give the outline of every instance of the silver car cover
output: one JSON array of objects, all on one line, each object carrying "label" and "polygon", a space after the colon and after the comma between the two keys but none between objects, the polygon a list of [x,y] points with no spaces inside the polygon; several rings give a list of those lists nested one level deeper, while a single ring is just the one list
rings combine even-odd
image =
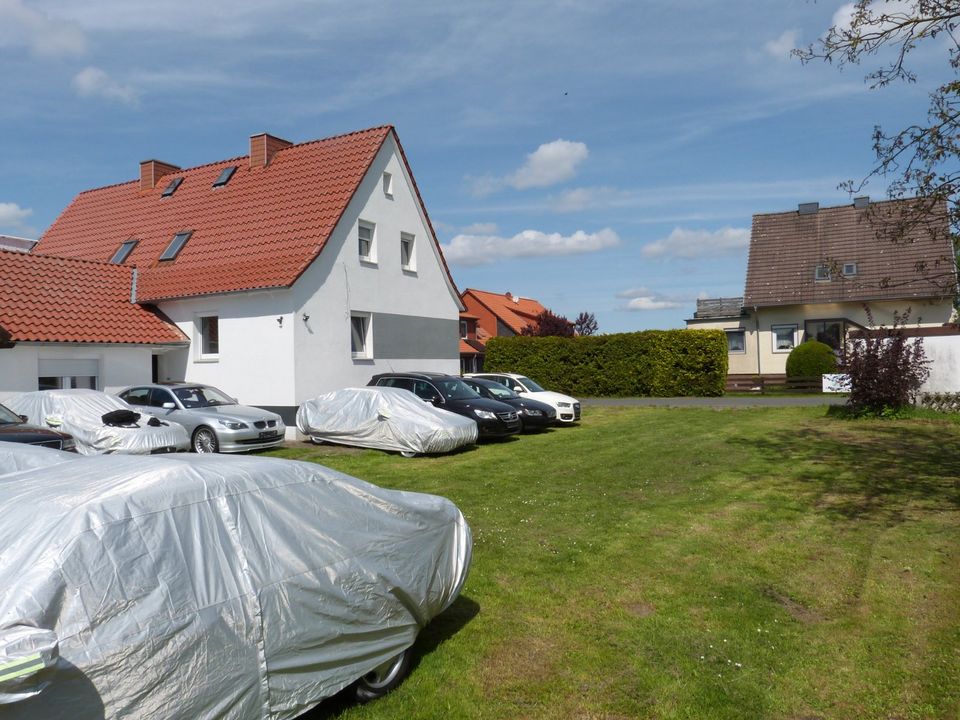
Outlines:
[{"label": "silver car cover", "polygon": [[301,433],[323,441],[383,450],[420,454],[448,452],[464,445],[476,443],[478,432],[477,423],[466,417],[434,407],[406,389],[386,387],[361,387],[341,389],[304,402],[297,411],[297,426]]},{"label": "silver car cover", "polygon": [[472,549],[470,530],[458,508],[442,497],[383,489],[316,464],[261,457],[201,455],[125,456],[81,456],[35,447],[0,442],[0,716],[6,720],[88,720],[154,718],[169,720],[281,720],[295,717],[411,646],[421,628],[454,601],[466,580]]},{"label": "silver car cover", "polygon": [[65,389],[28,392],[7,400],[5,404],[16,413],[27,416],[28,422],[41,427],[51,427],[71,434],[75,438],[77,452],[88,455],[106,453],[148,454],[155,450],[172,446],[182,451],[190,448],[190,440],[185,429],[178,423],[166,421],[158,426],[147,425],[150,416],[144,414],[136,427],[106,426],[101,419],[104,414],[119,409],[131,409],[123,400],[99,391],[84,389]]}]

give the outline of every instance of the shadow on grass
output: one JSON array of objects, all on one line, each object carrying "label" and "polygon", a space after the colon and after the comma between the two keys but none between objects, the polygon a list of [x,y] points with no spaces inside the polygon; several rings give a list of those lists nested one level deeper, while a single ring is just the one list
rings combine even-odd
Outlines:
[{"label": "shadow on grass", "polygon": [[762,437],[739,441],[755,453],[759,451],[771,468],[790,467],[783,479],[788,483],[820,484],[817,507],[828,516],[846,520],[866,520],[891,525],[919,515],[960,509],[960,453],[955,452],[957,433],[946,425],[923,425],[878,421],[834,421],[826,419],[819,427],[775,432]]},{"label": "shadow on grass", "polygon": [[[441,644],[455,635],[473,619],[480,611],[480,605],[468,597],[461,595],[449,608],[430,622],[419,635],[413,647],[413,656],[410,672],[414,672],[423,658],[436,650]],[[299,716],[296,720],[333,720],[357,704],[351,685],[339,693],[325,700],[312,710]]]}]

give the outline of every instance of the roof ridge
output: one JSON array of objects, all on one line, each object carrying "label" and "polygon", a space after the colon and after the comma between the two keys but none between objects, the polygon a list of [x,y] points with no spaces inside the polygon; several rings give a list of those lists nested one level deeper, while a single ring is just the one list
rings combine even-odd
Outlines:
[{"label": "roof ridge", "polygon": [[[898,203],[913,201],[923,199],[918,197],[912,197],[908,198],[888,198],[880,200],[870,200],[869,207],[876,205]],[[819,207],[818,212],[829,210],[856,209],[868,209],[866,208],[857,208],[851,203],[845,203],[843,204]],[[776,215],[795,214],[799,211],[796,208],[791,210],[785,210],[754,213],[752,217]]]}]

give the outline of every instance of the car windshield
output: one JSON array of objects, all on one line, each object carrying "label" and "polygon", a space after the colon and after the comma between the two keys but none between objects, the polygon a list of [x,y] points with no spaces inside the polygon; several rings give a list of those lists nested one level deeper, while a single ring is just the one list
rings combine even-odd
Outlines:
[{"label": "car windshield", "polygon": [[516,392],[496,382],[492,382],[488,385],[484,385],[490,393],[493,396],[498,399],[512,399],[520,397]]},{"label": "car windshield", "polygon": [[19,424],[23,422],[17,415],[3,405],[0,405],[0,425]]},{"label": "car windshield", "polygon": [[545,392],[545,389],[529,378],[525,377],[519,377],[518,380],[521,383],[526,387],[529,392]]},{"label": "car windshield", "polygon": [[193,386],[189,387],[179,388],[172,389],[174,393],[186,409],[190,409],[206,407],[211,407],[235,404],[235,401],[221,391],[211,386]]},{"label": "car windshield", "polygon": [[435,379],[434,383],[442,393],[445,399],[450,400],[458,400],[475,399],[481,396],[479,394],[458,378]]}]

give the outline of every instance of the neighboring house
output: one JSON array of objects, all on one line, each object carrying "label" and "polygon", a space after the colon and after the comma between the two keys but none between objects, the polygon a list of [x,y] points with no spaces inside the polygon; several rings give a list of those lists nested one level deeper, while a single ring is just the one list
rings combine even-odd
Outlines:
[{"label": "neighboring house", "polygon": [[[458,371],[457,326],[461,303],[394,128],[379,127],[298,145],[263,133],[250,138],[250,155],[186,169],[154,160],[141,162],[139,180],[82,192],[41,238],[34,252],[111,264],[132,281],[132,295],[139,307],[157,307],[189,340],[188,345],[151,346],[150,356],[129,371],[124,382],[184,380],[214,384],[250,404],[277,410],[291,426],[299,402],[334,389],[365,384],[373,374],[387,370]],[[12,382],[2,378],[0,391],[36,389],[36,380]],[[111,388],[118,383],[102,376],[97,386]],[[79,320],[86,316],[82,303],[72,308]]]},{"label": "neighboring house", "polygon": [[461,336],[460,352],[462,372],[477,372],[483,369],[486,341],[492,337],[508,337],[520,334],[524,327],[535,323],[537,317],[547,309],[536,300],[515,296],[508,292],[501,294],[467,288],[461,295],[461,300],[466,308],[466,312],[461,314]]},{"label": "neighboring house", "polygon": [[[816,202],[802,205],[795,211],[754,215],[744,297],[698,300],[695,316],[687,322],[687,328],[714,328],[726,331],[729,355],[729,376],[783,376],[787,357],[795,345],[813,337],[840,350],[849,330],[869,325],[864,305],[869,306],[875,324],[891,326],[894,313],[911,309],[910,324],[938,328],[951,320],[953,291],[957,282],[945,205],[938,205],[924,228],[918,228],[898,244],[879,236],[873,219],[903,212],[910,200],[888,201],[870,204],[868,198],[857,198],[853,204],[821,209]],[[926,274],[940,275],[939,282],[932,282]]]},{"label": "neighboring house", "polygon": [[35,240],[13,236],[0,234],[0,250],[12,250],[24,252],[28,252],[33,248],[37,241]]},{"label": "neighboring house", "polygon": [[26,390],[58,388],[80,388],[103,389],[103,378],[111,378],[115,388],[144,380],[154,354],[187,348],[190,339],[153,308],[131,302],[134,272],[131,268],[107,263],[33,255],[18,251],[0,250],[0,277],[4,278],[0,292],[0,397]]}]

